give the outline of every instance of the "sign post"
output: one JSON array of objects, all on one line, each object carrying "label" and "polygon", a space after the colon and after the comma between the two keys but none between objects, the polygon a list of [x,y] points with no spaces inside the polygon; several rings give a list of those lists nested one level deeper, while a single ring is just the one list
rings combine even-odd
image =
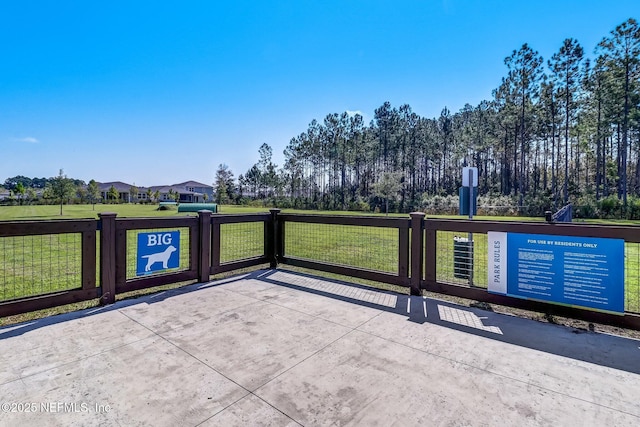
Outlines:
[{"label": "sign post", "polygon": [[[469,192],[469,220],[473,220],[474,206],[475,208],[474,199],[474,187],[477,186],[477,169],[469,167],[468,170]],[[473,284],[473,248],[473,233],[469,232],[468,235],[468,239],[470,247],[470,254],[469,285],[472,286]],[[475,171],[476,185],[474,185],[474,169]]]},{"label": "sign post", "polygon": [[[462,186],[459,192],[459,205],[460,215],[468,214],[469,220],[472,220],[474,214],[477,210],[477,203],[478,169],[475,167],[464,167],[462,173]],[[465,249],[461,253],[456,254],[454,242],[454,258],[457,256],[460,259],[454,260],[454,266],[462,257],[466,257],[463,263],[458,262],[457,266],[467,265],[467,271],[459,271],[458,277],[462,278],[466,277],[469,281],[469,285],[473,286],[473,233],[468,233],[467,243],[461,239],[457,241],[458,246]]]}]

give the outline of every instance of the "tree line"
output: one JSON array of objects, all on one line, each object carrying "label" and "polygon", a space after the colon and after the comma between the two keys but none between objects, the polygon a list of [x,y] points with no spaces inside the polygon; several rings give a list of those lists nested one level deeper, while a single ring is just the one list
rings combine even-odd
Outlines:
[{"label": "tree line", "polygon": [[[64,203],[89,203],[94,204],[101,199],[100,191],[96,181],[92,179],[88,184],[83,180],[67,177],[61,168],[57,176],[48,178],[31,178],[20,175],[6,179],[2,187],[10,194],[2,200],[3,204],[15,205],[34,204],[60,204],[60,215],[62,215],[62,207]],[[111,189],[116,192],[115,200],[119,195],[114,187]],[[112,192],[110,188],[108,195]]]},{"label": "tree line", "polygon": [[[274,165],[272,147],[265,143],[259,148],[259,161],[238,177],[223,163],[215,173],[215,201],[219,203],[250,203],[310,209],[370,211],[376,209],[403,212],[422,210],[436,213],[456,211],[462,166],[476,166],[479,172],[480,207],[495,207],[500,213],[534,215],[572,203],[578,216],[620,216],[640,219],[640,28],[636,19],[630,18],[603,37],[588,57],[580,42],[570,37],[561,43],[558,50],[547,61],[527,42],[504,59],[505,74],[489,99],[454,112],[445,107],[436,118],[421,117],[407,104],[396,107],[386,102],[374,111],[373,119],[367,124],[361,114],[332,113],[310,123],[305,131],[291,139],[284,150],[284,165]],[[7,179],[3,185],[15,195],[41,190],[49,201],[61,198],[50,194],[61,176],[47,179],[16,177]],[[64,196],[87,200],[92,199],[83,181],[64,178],[73,189]]]},{"label": "tree line", "polygon": [[[283,206],[317,209],[369,209],[382,206],[391,199],[391,209],[403,212],[424,208],[435,197],[455,197],[461,182],[462,166],[476,166],[479,171],[479,193],[491,199],[509,200],[521,213],[538,215],[547,209],[555,209],[572,202],[585,217],[613,204],[622,215],[635,208],[640,216],[640,41],[640,27],[635,19],[630,18],[605,35],[588,58],[580,42],[570,37],[561,43],[558,50],[546,61],[534,48],[525,43],[505,58],[506,73],[490,98],[475,105],[468,104],[455,114],[445,107],[437,118],[421,117],[407,104],[396,107],[387,102],[374,111],[373,119],[367,125],[360,114],[330,113],[321,121],[313,120],[304,132],[292,138],[284,150],[285,162],[280,168],[273,164],[271,147],[264,143],[259,150],[260,160],[236,180],[227,166],[221,165],[216,174],[216,200],[221,201],[269,200]],[[380,190],[380,182],[397,181],[397,193],[384,195]]]},{"label": "tree line", "polygon": [[[120,193],[113,184],[106,190],[103,196],[96,181],[92,179],[87,184],[83,180],[67,177],[61,168],[57,176],[49,178],[31,178],[21,175],[8,178],[4,181],[3,187],[8,194],[0,198],[0,204],[8,205],[43,204],[60,204],[60,215],[63,215],[63,203],[72,203],[81,204],[85,203],[94,205],[98,202],[103,203],[118,204],[122,202]],[[146,198],[141,199],[137,198],[141,190],[133,184],[128,191],[132,203],[159,203],[161,194],[159,190],[146,189]],[[180,194],[171,188],[167,195],[169,199],[178,202]],[[204,200],[207,201],[208,195],[204,194]]]}]

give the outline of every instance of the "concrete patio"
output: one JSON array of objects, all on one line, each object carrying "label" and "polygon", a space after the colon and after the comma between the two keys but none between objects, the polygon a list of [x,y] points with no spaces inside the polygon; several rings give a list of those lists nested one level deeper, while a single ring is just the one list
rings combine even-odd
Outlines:
[{"label": "concrete patio", "polygon": [[115,305],[53,317],[0,329],[0,426],[137,425],[182,426],[324,425],[397,426],[432,425],[475,425],[640,426],[640,341],[575,330],[418,297],[409,297],[282,270],[268,270],[120,302]]}]

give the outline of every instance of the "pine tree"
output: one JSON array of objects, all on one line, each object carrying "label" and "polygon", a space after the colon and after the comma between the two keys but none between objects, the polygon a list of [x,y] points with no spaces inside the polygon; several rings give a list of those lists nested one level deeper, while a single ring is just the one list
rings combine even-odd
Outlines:
[{"label": "pine tree", "polygon": [[527,191],[524,187],[523,181],[525,173],[526,154],[529,150],[530,134],[528,127],[529,122],[534,100],[539,96],[539,86],[542,75],[542,66],[543,60],[537,51],[532,50],[526,43],[517,51],[514,50],[511,56],[505,58],[505,65],[507,65],[509,71],[507,81],[511,87],[511,90],[515,95],[514,99],[518,107],[519,113],[520,161],[520,166],[518,176],[518,185],[517,192],[519,195],[519,206],[523,207],[523,194]]},{"label": "pine tree", "polygon": [[631,97],[638,94],[640,71],[640,28],[636,20],[632,18],[613,29],[609,37],[604,38],[598,46],[603,61],[608,70],[618,78],[614,80],[621,85],[622,111],[621,136],[619,149],[620,157],[618,196],[622,198],[625,209],[627,205],[627,159],[629,135],[629,124],[631,113],[638,110],[637,101],[633,102]]},{"label": "pine tree", "polygon": [[558,53],[554,54],[549,62],[549,66],[553,73],[553,78],[558,91],[559,98],[562,99],[565,118],[564,131],[564,147],[565,151],[564,156],[565,165],[564,176],[563,199],[564,204],[568,204],[569,188],[569,147],[570,143],[569,139],[570,129],[575,114],[576,104],[574,98],[580,86],[581,78],[581,73],[580,64],[583,58],[583,49],[576,40],[570,38],[565,40]]}]

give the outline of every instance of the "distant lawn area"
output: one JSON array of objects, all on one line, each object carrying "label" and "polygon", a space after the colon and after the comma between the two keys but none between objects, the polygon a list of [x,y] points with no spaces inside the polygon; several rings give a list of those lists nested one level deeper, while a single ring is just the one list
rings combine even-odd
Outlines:
[{"label": "distant lawn area", "polygon": [[[59,205],[0,206],[0,221],[9,220],[65,219],[74,218],[96,218],[99,212],[116,212],[119,217],[160,217],[190,215],[195,215],[195,213],[178,213],[176,206],[168,210],[159,211],[157,204],[96,204],[95,206],[89,205],[63,205],[63,216],[59,215],[60,209]],[[363,216],[385,216],[384,213],[363,212],[355,211],[323,211],[313,210],[283,209],[282,213],[288,213]],[[218,205],[219,213],[224,214],[236,214],[245,213],[268,212],[270,207],[261,207],[230,205]],[[543,218],[503,216],[478,216],[474,219],[491,220],[543,221]],[[466,219],[466,216],[450,215],[427,215],[431,217],[454,219]],[[409,217],[407,213],[390,213],[389,217]]]},{"label": "distant lawn area", "polygon": [[[166,217],[196,215],[196,213],[178,213],[176,206],[168,210],[158,210],[158,204],[96,204],[95,206],[89,205],[63,205],[63,216],[59,215],[60,209],[59,205],[0,206],[0,221],[15,220],[32,220],[98,218],[98,212],[116,212],[119,217]],[[384,217],[385,213],[380,213],[353,211],[323,211],[315,210],[283,209],[282,213],[312,214],[323,215],[375,216]],[[218,205],[219,214],[235,214],[265,212],[269,211],[270,207],[241,206],[237,205]],[[475,216],[475,220],[508,221],[544,221],[543,217],[490,216]],[[596,224],[638,225],[639,221],[627,220],[603,219],[574,219],[574,222]],[[436,215],[428,214],[430,218],[467,220],[467,215]],[[409,217],[408,213],[389,213],[389,217]]]},{"label": "distant lawn area", "polygon": [[0,220],[25,220],[64,219],[97,218],[98,213],[103,212],[115,212],[122,217],[156,217],[177,216],[177,208],[162,211],[158,210],[158,204],[145,205],[141,204],[96,204],[95,208],[90,205],[63,205],[63,216],[60,215],[60,205],[37,205],[15,206],[0,206]]},{"label": "distant lawn area", "polygon": [[[0,301],[78,287],[80,277],[79,236],[70,234],[66,235],[0,237]],[[372,227],[293,223],[286,225],[285,242],[285,255],[397,274],[398,236],[397,230]],[[197,213],[178,213],[176,208],[159,211],[157,205],[123,204],[98,204],[93,205],[64,205],[62,217],[59,213],[60,206],[0,206],[0,221],[87,218],[96,219],[99,212],[116,212],[119,217],[172,217],[193,215]],[[223,224],[221,231],[221,260],[226,262],[263,254],[263,226],[259,223],[243,224]],[[626,310],[640,312],[640,244],[626,243]],[[454,277],[453,242],[455,236],[466,237],[466,233],[438,232],[437,280],[466,285],[468,280]],[[475,234],[474,239],[474,286],[487,287],[487,234]],[[136,231],[131,230],[128,239],[132,243],[128,249],[127,278],[135,277]],[[222,214],[268,212],[269,208],[244,206],[222,205],[218,211]],[[384,214],[336,211],[309,211],[285,209],[283,213],[384,216]],[[188,239],[181,243],[181,269],[188,268]],[[499,220],[542,221],[542,218],[496,217],[476,217],[485,220]],[[467,219],[462,216],[436,216],[440,218]],[[390,214],[389,216],[409,218],[409,214]],[[182,239],[189,238],[185,228]],[[631,222],[605,221],[618,224]]]},{"label": "distant lawn area", "polygon": [[[93,206],[89,204],[82,205],[63,205],[63,216],[60,215],[60,205],[35,205],[13,206],[0,206],[0,221],[13,220],[79,219],[84,218],[89,218],[96,219],[101,212],[113,212],[117,213],[119,217],[166,217],[196,215],[196,213],[178,213],[177,207],[173,206],[168,210],[158,210],[158,204],[97,204]],[[270,208],[228,205],[223,205],[218,207],[220,213],[232,214],[233,213],[245,213],[268,212]],[[355,211],[348,214],[357,214]]]},{"label": "distant lawn area", "polygon": [[[116,212],[119,217],[165,217],[189,215],[193,215],[197,213],[178,213],[177,206],[167,210],[158,210],[158,204],[96,204],[95,207],[91,205],[63,205],[63,216],[59,215],[60,209],[58,205],[0,206],[0,220],[36,220],[41,219],[96,218],[99,212]],[[269,207],[260,207],[229,205],[219,205],[219,214],[234,214],[264,212],[269,212]],[[382,216],[385,214],[375,214],[371,212],[335,211],[310,211],[289,209],[282,212],[291,213],[323,214],[340,215],[371,215]],[[390,216],[409,216],[406,214],[390,214]]]}]

